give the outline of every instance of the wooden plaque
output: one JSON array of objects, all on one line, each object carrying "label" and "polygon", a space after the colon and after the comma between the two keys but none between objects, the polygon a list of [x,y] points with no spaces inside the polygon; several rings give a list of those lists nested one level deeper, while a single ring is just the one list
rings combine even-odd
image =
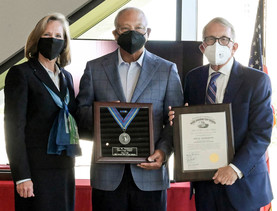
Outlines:
[{"label": "wooden plaque", "polygon": [[95,161],[98,163],[136,163],[147,162],[147,157],[154,153],[153,128],[152,104],[144,103],[127,103],[105,102],[94,102],[94,139],[96,144],[95,157]]}]

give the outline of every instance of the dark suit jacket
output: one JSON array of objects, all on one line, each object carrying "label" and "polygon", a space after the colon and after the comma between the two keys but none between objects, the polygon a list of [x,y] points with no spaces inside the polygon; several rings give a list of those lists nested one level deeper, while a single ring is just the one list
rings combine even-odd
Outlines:
[{"label": "dark suit jacket", "polygon": [[[244,175],[242,179],[238,179],[232,186],[224,186],[231,202],[234,207],[241,210],[247,209],[256,209],[269,203],[273,197],[265,157],[265,153],[269,144],[270,144],[273,118],[271,104],[271,85],[269,77],[265,73],[251,68],[245,67],[235,61],[234,62],[225,93],[223,103],[231,103],[232,107],[233,127],[234,132],[235,150],[234,158],[231,163],[241,170]],[[205,96],[208,76],[209,64],[195,69],[187,74],[184,91],[185,101],[190,105],[205,104]]]},{"label": "dark suit jacket", "polygon": [[[153,123],[155,148],[163,150],[167,156],[172,152],[172,128],[167,125],[163,130],[163,126],[168,122],[168,106],[178,106],[183,105],[183,95],[182,88],[176,65],[149,52],[145,51],[141,72],[135,89],[132,97],[131,102],[142,103],[153,103]],[[117,101],[126,102],[118,70],[118,50],[92,61],[88,62],[80,83],[80,91],[77,97],[78,109],[77,113],[79,121],[79,129],[83,132],[87,130],[93,135],[93,105],[94,101]],[[120,183],[124,172],[125,164],[96,164],[92,159],[91,176],[92,186],[98,189],[111,191],[116,189]],[[131,169],[134,180],[139,189],[146,191],[163,190],[169,187],[169,181],[168,174],[165,164],[159,170],[147,170],[140,168],[135,165],[131,165]]]},{"label": "dark suit jacket", "polygon": [[48,136],[53,123],[58,114],[60,108],[56,105],[51,96],[43,84],[44,83],[58,95],[63,99],[66,93],[64,84],[67,83],[70,94],[70,102],[68,106],[71,113],[74,113],[76,107],[72,79],[71,75],[62,68],[61,71],[65,77],[60,81],[61,85],[60,93],[46,71],[35,58],[29,61],[11,68],[6,76],[5,87],[5,113],[4,121],[5,125],[6,147],[12,173],[13,180],[16,181],[28,178],[32,178],[31,169],[64,168],[72,168],[75,160],[67,156],[49,155],[47,153]]}]

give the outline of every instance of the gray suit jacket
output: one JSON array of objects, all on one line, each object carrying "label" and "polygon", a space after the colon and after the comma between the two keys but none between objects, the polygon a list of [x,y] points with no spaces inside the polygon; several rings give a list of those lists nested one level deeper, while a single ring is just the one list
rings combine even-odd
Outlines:
[{"label": "gray suit jacket", "polygon": [[[168,124],[168,106],[179,106],[183,105],[183,94],[182,87],[176,65],[151,53],[146,50],[140,75],[132,97],[131,102],[142,103],[153,103],[153,121],[155,149],[161,149],[168,157],[172,152],[173,148],[172,137],[172,129]],[[81,136],[88,138],[92,138],[93,132],[93,105],[94,101],[115,101],[126,102],[121,83],[120,77],[118,71],[118,51],[114,52],[94,60],[88,62],[84,74],[81,79],[80,86],[80,91],[77,97],[78,110],[77,115],[79,129]],[[92,187],[98,189],[111,191],[116,189],[120,183],[124,172],[125,164],[95,164],[92,158],[91,171],[91,179]],[[131,169],[134,180],[139,189],[146,191],[163,190],[169,187],[169,180],[167,167],[164,164],[159,170],[145,170],[134,165],[131,165]]]}]

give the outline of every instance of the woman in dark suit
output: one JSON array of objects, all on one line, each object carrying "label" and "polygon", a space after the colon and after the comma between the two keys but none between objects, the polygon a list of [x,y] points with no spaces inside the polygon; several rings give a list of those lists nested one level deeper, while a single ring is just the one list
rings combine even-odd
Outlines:
[{"label": "woman in dark suit", "polygon": [[22,64],[13,66],[9,71],[6,77],[5,88],[5,125],[6,147],[11,169],[13,179],[15,183],[15,210],[56,211],[73,211],[75,198],[74,157],[80,154],[80,149],[78,143],[78,134],[75,121],[71,114],[74,114],[76,108],[72,77],[70,73],[62,68],[71,62],[70,47],[70,39],[68,23],[63,15],[58,13],[54,13],[43,18],[39,21],[29,36],[25,48],[25,55],[28,61]]}]

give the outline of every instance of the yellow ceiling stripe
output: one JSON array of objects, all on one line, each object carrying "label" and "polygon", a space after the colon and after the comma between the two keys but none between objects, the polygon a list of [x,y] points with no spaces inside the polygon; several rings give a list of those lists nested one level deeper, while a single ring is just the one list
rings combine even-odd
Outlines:
[{"label": "yellow ceiling stripe", "polygon": [[101,21],[120,8],[127,3],[131,1],[132,0],[105,0],[105,1],[96,7],[91,11],[89,12],[77,21],[70,25],[70,29],[71,37],[73,38],[77,38],[94,26]]},{"label": "yellow ceiling stripe", "polygon": [[0,89],[1,91],[4,87],[5,83],[5,78],[8,71],[3,72],[0,76]]},{"label": "yellow ceiling stripe", "polygon": [[[101,21],[120,8],[127,3],[131,1],[132,0],[105,0],[105,1],[86,14],[82,17],[72,24],[71,23],[70,28],[71,38],[77,38],[84,33]],[[4,83],[7,72],[7,70],[0,75],[0,90],[4,87]],[[24,58],[18,62],[16,63],[18,64],[22,63],[26,61],[26,58]]]}]

